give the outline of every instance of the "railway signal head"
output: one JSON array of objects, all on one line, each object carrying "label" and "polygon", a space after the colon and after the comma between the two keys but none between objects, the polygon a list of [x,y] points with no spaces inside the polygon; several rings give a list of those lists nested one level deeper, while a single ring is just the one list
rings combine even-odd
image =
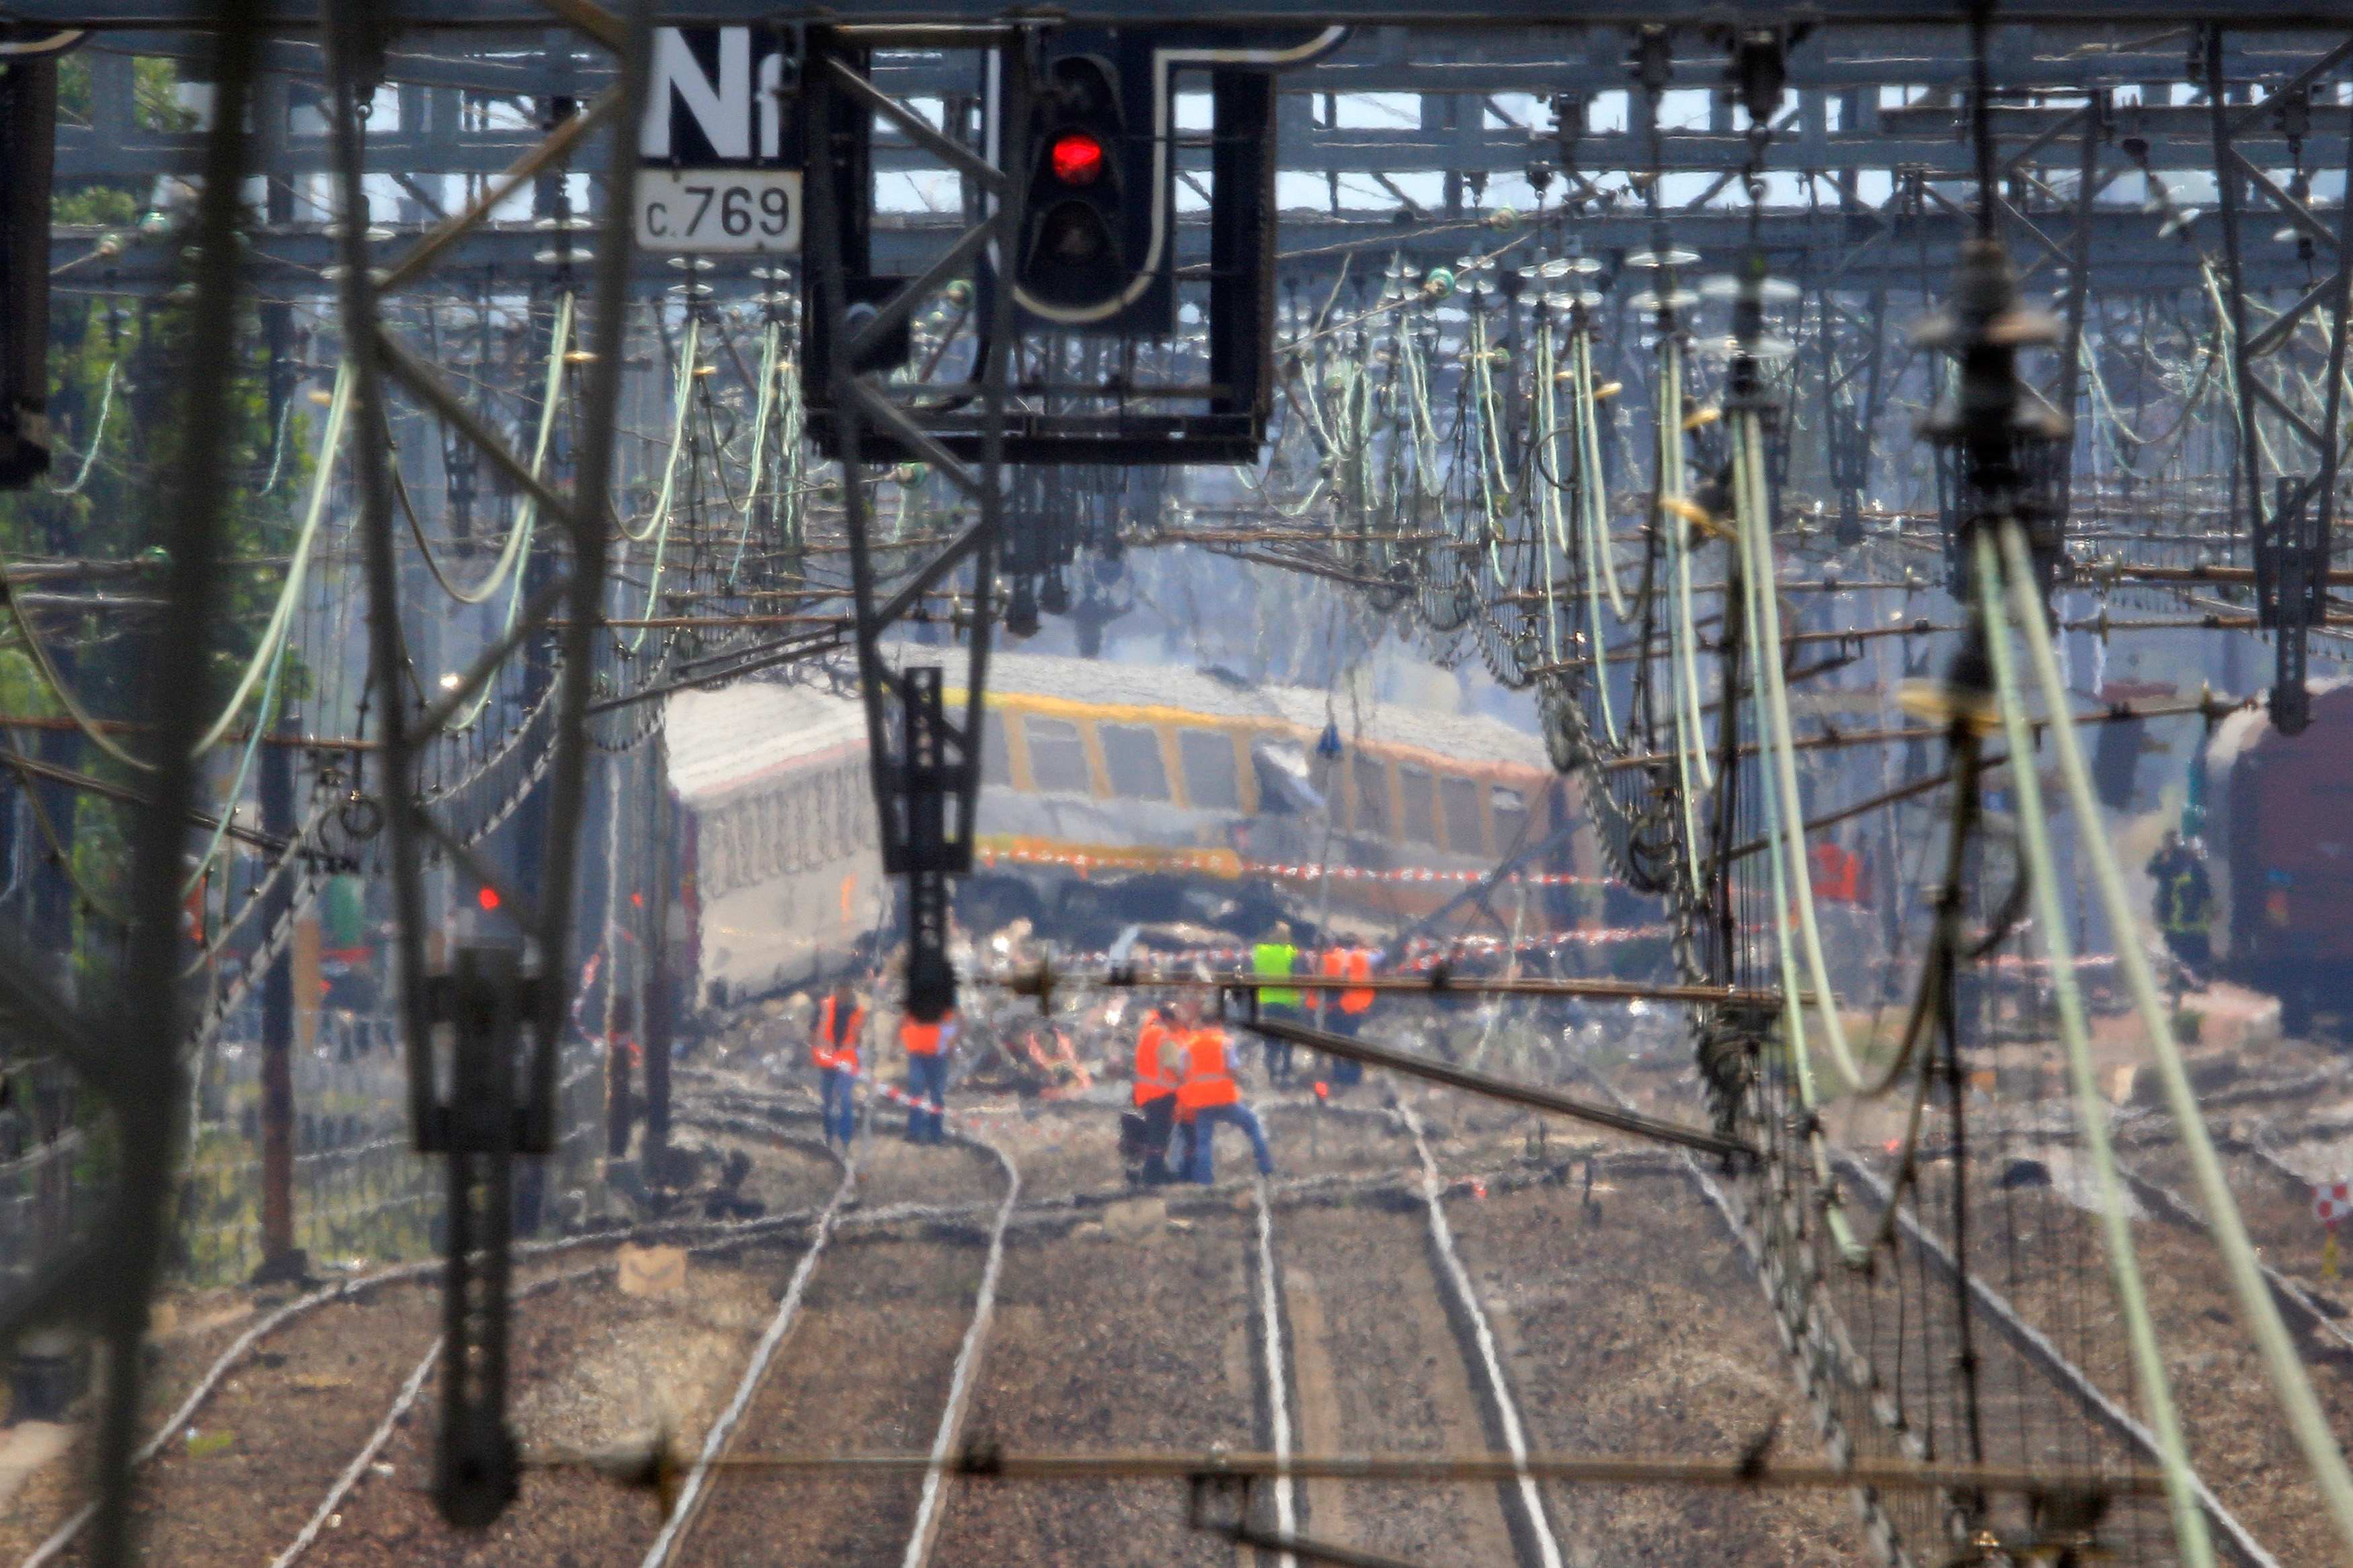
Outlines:
[{"label": "railway signal head", "polygon": [[1131,132],[1113,62],[1092,54],[1076,54],[1053,60],[1039,93],[1032,126],[1031,161],[1017,279],[1026,307],[1057,322],[1083,326],[1106,321],[1124,309],[1148,258],[1134,253],[1134,234],[1140,227],[1129,204],[1152,200],[1151,134]]}]

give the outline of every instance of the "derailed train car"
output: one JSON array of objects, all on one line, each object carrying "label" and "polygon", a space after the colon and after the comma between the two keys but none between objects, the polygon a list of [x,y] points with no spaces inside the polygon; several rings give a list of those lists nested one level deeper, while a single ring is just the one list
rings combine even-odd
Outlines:
[{"label": "derailed train car", "polygon": [[[979,823],[985,859],[964,895],[998,919],[1023,915],[1069,939],[1092,944],[1128,921],[1190,921],[1248,932],[1293,910],[1331,909],[1390,925],[1428,912],[1460,889],[1443,876],[1485,870],[1518,850],[1543,843],[1567,819],[1571,787],[1550,770],[1539,739],[1487,716],[1440,713],[1394,703],[1351,704],[1317,689],[1255,684],[1221,671],[1016,654],[993,668]],[[1573,846],[1546,857],[1547,869],[1572,869]]]},{"label": "derailed train car", "polygon": [[[1334,700],[1322,690],[1258,685],[1221,672],[1017,653],[992,658],[979,816],[979,862],[958,891],[965,924],[985,930],[1021,918],[1063,942],[1097,946],[1127,922],[1173,921],[1252,936],[1273,918],[1330,911],[1389,927],[1430,911],[1461,889],[1460,878],[1554,838],[1573,816],[1573,785],[1548,768],[1540,741],[1493,718]],[[888,913],[868,788],[863,717],[855,699],[798,688],[744,686],[672,698],[668,718],[671,783],[695,827],[695,911],[703,995],[744,995],[797,984],[840,968]],[[1590,839],[1565,836],[1529,869],[1591,874]]]},{"label": "derailed train car", "polygon": [[2233,713],[2217,727],[2205,751],[2209,868],[2215,892],[2213,940],[2224,973],[2281,997],[2284,1029],[2303,1034],[2318,1009],[2353,1016],[2353,681],[2315,682],[2310,727],[2297,737],[2282,736],[2261,710]]},{"label": "derailed train car", "polygon": [[706,1002],[764,994],[838,972],[880,921],[885,892],[868,766],[869,750],[863,711],[856,701],[807,688],[746,682],[712,692],[685,691],[668,699],[666,731],[670,780],[689,830],[693,882],[684,892],[698,967],[696,994]]}]

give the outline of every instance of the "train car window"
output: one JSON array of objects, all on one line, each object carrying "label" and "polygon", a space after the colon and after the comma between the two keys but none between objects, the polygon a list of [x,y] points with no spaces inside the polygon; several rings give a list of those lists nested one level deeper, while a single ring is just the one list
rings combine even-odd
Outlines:
[{"label": "train car window", "polygon": [[1010,787],[1012,781],[1008,744],[1003,718],[995,711],[985,711],[984,719],[981,760],[983,784],[991,786]]},{"label": "train car window", "polygon": [[1400,836],[1411,842],[1432,843],[1436,842],[1435,805],[1435,782],[1430,771],[1419,767],[1400,765],[1398,771],[1403,820],[1399,827]]},{"label": "train car window", "polygon": [[1527,816],[1526,799],[1518,790],[1495,784],[1490,790],[1490,808],[1495,834],[1494,852],[1499,855],[1506,855],[1528,847],[1525,841]]},{"label": "train car window", "polygon": [[1024,718],[1024,731],[1029,745],[1033,782],[1039,792],[1092,794],[1092,780],[1082,739],[1075,722],[1032,716]]},{"label": "train car window", "polygon": [[1446,841],[1452,853],[1477,854],[1483,851],[1482,837],[1476,782],[1467,778],[1448,775],[1440,781],[1440,799],[1443,810]]},{"label": "train car window", "polygon": [[1156,731],[1146,726],[1098,723],[1098,739],[1103,748],[1112,793],[1118,797],[1167,802],[1172,795]]},{"label": "train car window", "polygon": [[1235,811],[1240,808],[1240,783],[1233,742],[1229,735],[1216,731],[1187,729],[1177,731],[1179,756],[1187,794],[1192,807],[1207,810]]},{"label": "train car window", "polygon": [[1353,773],[1356,799],[1355,830],[1387,837],[1391,831],[1391,805],[1386,764],[1382,759],[1360,754],[1354,760]]}]

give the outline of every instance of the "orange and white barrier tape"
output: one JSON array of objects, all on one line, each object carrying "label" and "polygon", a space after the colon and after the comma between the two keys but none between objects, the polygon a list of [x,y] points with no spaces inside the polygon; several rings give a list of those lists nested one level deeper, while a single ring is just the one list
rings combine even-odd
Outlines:
[{"label": "orange and white barrier tape", "polygon": [[[984,867],[1002,863],[1063,867],[1085,874],[1096,870],[1191,871],[1229,878],[1250,877],[1286,880],[1322,880],[1391,884],[1467,885],[1490,879],[1492,871],[1418,867],[1377,868],[1242,860],[1229,850],[1141,847],[1075,851],[1018,843],[977,846],[976,852]],[[1516,872],[1493,879],[1496,887],[1604,886],[1609,879],[1567,873]]]}]

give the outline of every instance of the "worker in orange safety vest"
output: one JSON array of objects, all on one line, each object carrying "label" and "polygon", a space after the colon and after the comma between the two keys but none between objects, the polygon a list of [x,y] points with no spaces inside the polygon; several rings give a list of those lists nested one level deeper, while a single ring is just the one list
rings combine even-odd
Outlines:
[{"label": "worker in orange safety vest", "polygon": [[1164,1184],[1171,1179],[1166,1156],[1177,1107],[1178,1072],[1169,1058],[1170,1028],[1157,1007],[1147,1010],[1138,1031],[1134,1072],[1133,1103],[1142,1121],[1135,1129],[1133,1152],[1140,1163],[1141,1179],[1147,1184]]},{"label": "worker in orange safety vest", "polygon": [[[1187,1041],[1201,1023],[1201,1005],[1198,996],[1180,994],[1169,1005],[1163,1039],[1163,1057],[1181,1089]],[[1195,1111],[1180,1094],[1173,1095],[1172,1136],[1170,1148],[1165,1163],[1173,1179],[1181,1179],[1189,1170],[1195,1129]]]},{"label": "worker in orange safety vest", "polygon": [[1810,889],[1816,900],[1856,905],[1862,903],[1862,863],[1860,855],[1825,837],[1808,851]]},{"label": "worker in orange safety vest", "polygon": [[[1370,988],[1350,988],[1334,992],[1327,989],[1320,994],[1324,1029],[1351,1039],[1356,1038],[1377,994]],[[1371,954],[1354,932],[1343,934],[1339,946],[1325,950],[1318,965],[1325,977],[1368,981],[1372,973]],[[1362,1080],[1362,1063],[1345,1058],[1334,1059],[1329,1069],[1329,1082],[1335,1090],[1354,1086]]]},{"label": "worker in orange safety vest", "polygon": [[907,1058],[907,1093],[911,1100],[907,1134],[911,1142],[937,1143],[944,1141],[944,1112],[947,1061],[959,1028],[957,1015],[952,1010],[927,1023],[907,1016],[900,1026],[899,1039]]},{"label": "worker in orange safety vest", "polygon": [[810,1059],[819,1077],[823,1135],[828,1142],[847,1149],[854,1134],[855,1104],[852,1086],[860,1069],[859,1047],[866,1019],[866,1009],[858,1001],[847,982],[838,984],[819,1006],[810,1038]]},{"label": "worker in orange safety vest", "polygon": [[1234,1077],[1229,1038],[1223,1029],[1212,1024],[1192,1027],[1184,1037],[1184,1069],[1176,1093],[1180,1119],[1189,1110],[1193,1134],[1187,1161],[1189,1179],[1207,1185],[1213,1181],[1212,1157],[1215,1129],[1221,1123],[1236,1124],[1250,1138],[1260,1174],[1272,1174],[1273,1166],[1263,1128],[1250,1107],[1240,1102],[1239,1086]]}]

